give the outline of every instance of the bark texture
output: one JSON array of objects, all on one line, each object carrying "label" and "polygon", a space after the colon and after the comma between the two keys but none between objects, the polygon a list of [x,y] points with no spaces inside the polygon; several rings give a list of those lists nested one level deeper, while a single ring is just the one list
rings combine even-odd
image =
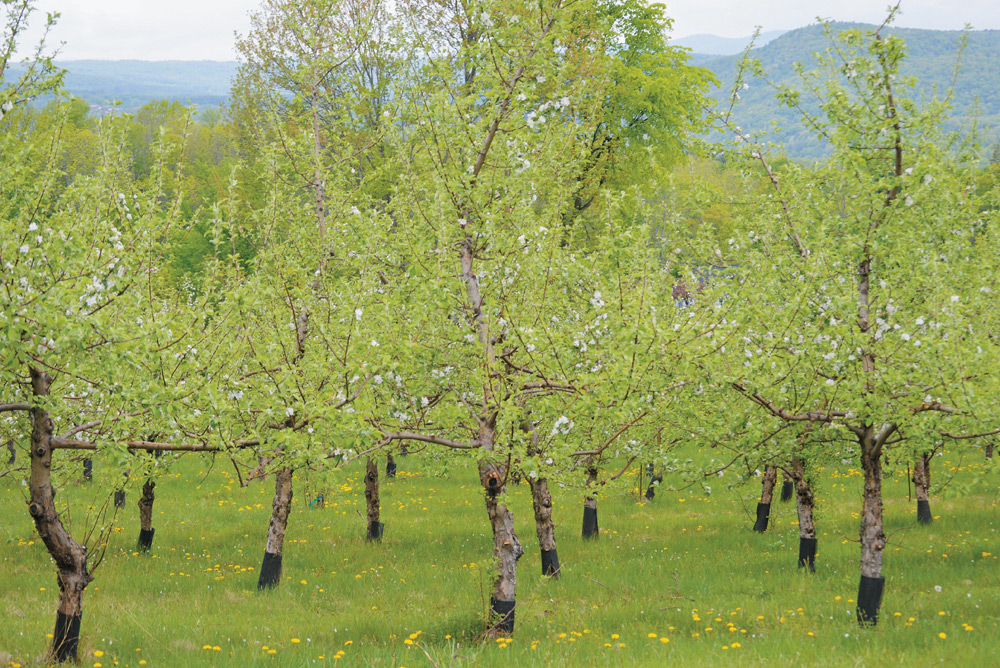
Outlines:
[{"label": "bark texture", "polygon": [[883,524],[881,449],[877,444],[873,429],[869,427],[859,439],[862,452],[861,456],[864,481],[863,507],[860,526],[861,558],[860,562],[861,578],[857,610],[858,621],[863,625],[876,625],[884,582],[882,575],[882,561],[885,539]]},{"label": "bark texture", "polygon": [[559,578],[559,568],[554,531],[554,524],[552,520],[552,506],[551,497],[546,478],[542,477],[537,479],[529,479],[537,535],[542,556],[542,574]]},{"label": "bark texture", "polygon": [[277,471],[275,493],[272,504],[272,513],[268,532],[264,559],[260,573],[258,584],[258,589],[273,588],[280,583],[282,568],[282,559],[284,539],[293,496],[292,481],[292,469],[287,467]]},{"label": "bark texture", "polygon": [[494,557],[497,563],[497,573],[491,598],[491,610],[501,618],[493,627],[497,632],[508,633],[513,632],[516,582],[516,568],[518,559],[524,554],[514,528],[513,515],[507,507],[499,502],[498,497],[504,493],[503,478],[505,472],[502,466],[485,461],[480,464],[479,470],[481,481],[486,492],[486,508],[493,532],[494,540]]},{"label": "bark texture", "polygon": [[365,493],[368,525],[366,539],[370,541],[376,541],[381,540],[384,526],[380,521],[380,505],[378,469],[377,462],[374,457],[369,457],[366,462]]},{"label": "bark texture", "polygon": [[[558,560],[552,515],[552,507],[551,494],[545,477],[533,478],[529,476],[528,480],[531,493],[534,516],[541,557],[542,574],[558,578],[560,568]],[[538,456],[542,453],[536,428],[530,417],[530,410],[525,409],[526,415],[520,428],[529,434],[529,445],[527,454],[532,457]]]},{"label": "bark texture", "polygon": [[777,469],[773,466],[766,466],[765,471],[762,477],[762,487],[760,503],[767,504],[771,504],[773,497],[773,492],[776,485],[777,477]]},{"label": "bark texture", "polygon": [[798,567],[808,567],[811,571],[815,571],[815,558],[817,542],[814,518],[814,498],[810,483],[805,473],[805,464],[801,458],[795,457],[791,461],[793,483],[795,487],[797,512],[799,524],[800,544]]},{"label": "bark texture", "polygon": [[761,499],[757,506],[756,519],[753,530],[761,533],[766,532],[769,522],[769,518],[774,489],[776,484],[777,476],[777,469],[772,466],[767,466],[762,477],[762,486]]},{"label": "bark texture", "polygon": [[805,474],[805,465],[803,459],[795,457],[792,461],[792,475],[795,488],[800,538],[816,538],[816,533],[814,519],[814,497],[809,480]]},{"label": "bark texture", "polygon": [[54,505],[54,492],[51,482],[52,449],[51,442],[54,423],[44,405],[52,379],[45,371],[32,368],[30,374],[35,404],[29,412],[32,427],[28,509],[40,538],[45,545],[57,568],[57,582],[59,589],[59,602],[50,659],[57,662],[76,661],[82,612],[82,595],[85,588],[93,579],[88,570],[86,548],[76,542],[62,524]]},{"label": "bark texture", "polygon": [[[497,573],[491,598],[491,609],[500,621],[491,625],[493,633],[512,633],[514,626],[514,616],[517,560],[524,554],[516,535],[511,511],[498,501],[504,491],[506,469],[489,459],[482,459],[479,465],[480,481],[485,492],[486,507],[494,538],[494,556],[497,566]],[[483,316],[484,301],[477,276],[474,270],[475,242],[472,236],[466,235],[459,247],[462,280],[465,285],[467,298],[466,308],[484,354],[483,365],[490,370],[496,366],[494,341],[490,334],[488,322]],[[494,453],[497,420],[501,403],[491,382],[483,385],[482,412],[478,417],[479,427],[479,446],[487,453]],[[492,132],[497,131],[495,121]],[[480,153],[480,160],[486,154]]]},{"label": "bark texture", "polygon": [[397,466],[391,453],[387,455],[386,476],[388,478],[394,478],[396,475]]}]

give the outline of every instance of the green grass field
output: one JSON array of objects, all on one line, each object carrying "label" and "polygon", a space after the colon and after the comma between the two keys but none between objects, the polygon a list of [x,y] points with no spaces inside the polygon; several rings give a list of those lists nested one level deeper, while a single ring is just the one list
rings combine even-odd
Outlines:
[{"label": "green grass field", "polygon": [[[133,484],[112,536],[108,554],[85,593],[80,663],[86,666],[458,666],[723,665],[862,665],[959,663],[966,668],[1000,663],[1000,538],[996,488],[983,488],[961,498],[932,498],[933,526],[917,526],[904,471],[886,484],[886,590],[879,627],[861,631],[855,623],[854,603],[858,582],[857,532],[861,474],[819,471],[817,522],[820,540],[816,574],[801,573],[796,565],[798,542],[794,503],[774,503],[770,530],[762,536],[750,531],[759,484],[728,490],[725,479],[712,479],[713,491],[660,492],[652,503],[640,503],[635,492],[609,491],[600,500],[600,540],[584,542],[580,536],[582,497],[579,490],[553,488],[562,579],[542,579],[527,485],[512,488],[510,497],[525,555],[519,563],[517,627],[512,640],[479,641],[489,596],[491,538],[474,468],[456,466],[446,478],[423,471],[420,456],[399,457],[400,477],[382,484],[382,511],[387,533],[381,545],[364,542],[362,464],[348,470],[322,510],[309,507],[299,478],[285,545],[283,584],[271,593],[255,590],[270,510],[273,482],[240,488],[230,470],[188,454],[156,486],[154,549],[147,556],[133,553],[138,530],[137,487]],[[41,665],[53,628],[57,595],[54,570],[26,512],[22,484],[9,476],[0,478],[0,665]],[[83,531],[87,507],[105,502],[112,491],[97,478],[91,486],[68,485],[57,499],[72,508],[75,532]],[[982,467],[967,456],[964,464],[937,458],[935,472]]]}]

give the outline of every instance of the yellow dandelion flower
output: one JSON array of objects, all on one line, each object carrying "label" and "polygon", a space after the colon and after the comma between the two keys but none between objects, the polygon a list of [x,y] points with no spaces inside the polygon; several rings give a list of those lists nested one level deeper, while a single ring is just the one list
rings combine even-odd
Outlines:
[{"label": "yellow dandelion flower", "polygon": [[938,635],[938,637],[942,639],[946,639],[947,638],[947,634],[944,632],[940,632]]}]

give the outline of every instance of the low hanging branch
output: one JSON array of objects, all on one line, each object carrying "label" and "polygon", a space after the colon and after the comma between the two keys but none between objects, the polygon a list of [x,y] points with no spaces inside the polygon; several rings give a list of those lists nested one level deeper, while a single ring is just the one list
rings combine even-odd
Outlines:
[{"label": "low hanging branch", "polygon": [[424,434],[417,432],[383,432],[383,441],[387,443],[394,440],[406,440],[417,441],[440,445],[455,449],[476,449],[480,447],[480,442],[476,440],[466,443],[456,441],[431,434]]}]

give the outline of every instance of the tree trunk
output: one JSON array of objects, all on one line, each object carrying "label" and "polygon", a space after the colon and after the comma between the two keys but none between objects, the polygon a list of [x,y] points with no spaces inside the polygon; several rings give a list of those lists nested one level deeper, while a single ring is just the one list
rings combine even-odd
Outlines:
[{"label": "tree trunk", "polygon": [[387,454],[386,475],[387,478],[396,478],[396,464],[393,457],[391,453]]},{"label": "tree trunk", "polygon": [[810,571],[815,571],[815,560],[817,541],[813,515],[814,503],[813,493],[808,480],[805,475],[805,468],[804,461],[796,456],[792,461],[792,476],[796,493],[796,500],[800,537],[798,567],[808,567]]},{"label": "tree trunk", "polygon": [[551,497],[546,478],[529,478],[536,528],[541,554],[542,574],[558,578],[560,569],[554,533],[554,524],[552,520],[552,508]]},{"label": "tree trunk", "polygon": [[16,450],[13,439],[9,439],[6,445],[10,453],[8,465],[13,466],[16,460]]},{"label": "tree trunk", "polygon": [[54,425],[48,411],[40,407],[49,393],[51,378],[45,371],[30,368],[30,374],[35,403],[29,414],[31,419],[31,462],[29,484],[29,511],[39,535],[56,565],[60,594],[50,659],[56,662],[76,661],[82,613],[82,592],[93,579],[88,570],[86,548],[77,543],[63,526],[54,505],[54,493],[50,476],[52,456],[51,442]]},{"label": "tree trunk", "polygon": [[[527,476],[531,493],[537,535],[540,546],[542,575],[558,578],[560,569],[554,533],[554,524],[552,520],[552,508],[551,497],[546,478]],[[531,420],[531,410],[522,405],[525,415],[520,428],[529,435],[529,444],[527,452],[529,457],[537,457],[541,455],[542,449],[540,445],[536,426]]]},{"label": "tree trunk", "polygon": [[777,469],[772,466],[766,466],[765,471],[762,477],[762,489],[760,501],[757,506],[756,517],[756,521],[753,527],[754,531],[763,533],[767,530],[769,522],[769,517],[774,488],[776,484],[777,476]]},{"label": "tree trunk", "polygon": [[151,547],[155,530],[152,525],[152,511],[155,498],[154,492],[155,484],[152,478],[148,478],[145,482],[142,489],[142,494],[139,500],[138,505],[140,516],[140,532],[137,545],[138,552],[148,552]]},{"label": "tree trunk", "polygon": [[915,488],[917,500],[917,519],[920,524],[929,524],[933,522],[933,519],[929,505],[930,465],[930,453],[924,453],[915,459],[912,478]]},{"label": "tree trunk", "polygon": [[985,450],[985,455],[987,459],[991,459],[993,456],[994,448],[994,444],[995,443],[991,442],[986,445]]},{"label": "tree trunk", "polygon": [[91,458],[83,458],[83,477],[85,482],[91,482],[92,480],[93,463]]},{"label": "tree trunk", "polygon": [[366,541],[381,541],[384,529],[384,524],[380,522],[380,505],[378,471],[377,462],[374,457],[369,457],[366,464],[365,487],[365,494],[367,506],[367,515],[368,523]]},{"label": "tree trunk", "polygon": [[486,492],[486,507],[493,531],[494,541],[494,556],[498,570],[491,598],[491,612],[497,620],[490,628],[492,633],[504,635],[512,633],[514,628],[515,614],[516,565],[518,560],[523,554],[523,550],[515,532],[512,513],[507,507],[498,503],[498,496],[504,493],[503,483],[505,471],[502,467],[484,460],[479,464],[480,480]]},{"label": "tree trunk", "polygon": [[[586,496],[584,502],[584,507],[582,533],[583,538],[588,539],[597,539],[599,535],[597,508],[597,500],[595,496]],[[591,466],[588,470],[588,477],[587,484],[588,488],[592,488],[597,479],[597,467]]]},{"label": "tree trunk", "polygon": [[284,538],[293,495],[292,484],[292,468],[285,468],[277,471],[275,493],[272,505],[272,513],[267,538],[266,548],[259,576],[258,585],[259,590],[276,587],[280,582],[282,571],[282,559]]},{"label": "tree trunk", "polygon": [[662,473],[656,473],[652,470],[649,471],[651,476],[649,484],[644,495],[647,500],[653,500],[655,497],[655,491],[657,484],[663,481]]},{"label": "tree trunk", "polygon": [[884,586],[884,579],[881,574],[882,570],[882,559],[885,542],[883,526],[881,448],[877,446],[872,427],[868,427],[864,435],[860,437],[862,466],[864,478],[864,497],[860,531],[861,553],[861,578],[857,603],[857,617],[860,625],[876,625]]},{"label": "tree trunk", "polygon": [[783,503],[791,500],[793,496],[794,488],[793,482],[787,472],[782,470],[783,480],[780,499]]}]

